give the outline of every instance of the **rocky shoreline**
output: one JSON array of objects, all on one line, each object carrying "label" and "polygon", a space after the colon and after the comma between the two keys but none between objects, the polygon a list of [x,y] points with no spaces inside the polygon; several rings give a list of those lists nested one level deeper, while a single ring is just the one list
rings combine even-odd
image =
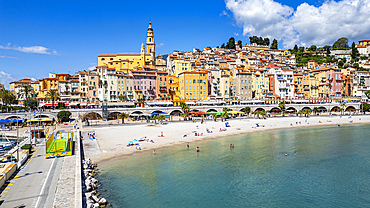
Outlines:
[{"label": "rocky shoreline", "polygon": [[97,164],[92,162],[88,157],[87,159],[82,161],[83,177],[82,183],[83,195],[83,207],[92,208],[105,207],[107,204],[107,200],[104,198],[99,196],[96,190],[98,180],[93,177],[97,174],[96,173]]}]

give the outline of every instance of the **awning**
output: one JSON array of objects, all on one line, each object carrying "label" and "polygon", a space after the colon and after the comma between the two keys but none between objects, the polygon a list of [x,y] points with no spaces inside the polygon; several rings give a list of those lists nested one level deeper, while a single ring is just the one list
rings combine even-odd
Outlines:
[{"label": "awning", "polygon": [[87,106],[87,103],[80,103],[80,106]]},{"label": "awning", "polygon": [[53,121],[53,119],[48,118],[45,118],[41,119],[41,121]]},{"label": "awning", "polygon": [[170,102],[148,102],[145,104],[150,105],[171,105],[174,103]]},{"label": "awning", "polygon": [[233,114],[244,114],[244,112],[238,111],[228,111],[228,113]]}]

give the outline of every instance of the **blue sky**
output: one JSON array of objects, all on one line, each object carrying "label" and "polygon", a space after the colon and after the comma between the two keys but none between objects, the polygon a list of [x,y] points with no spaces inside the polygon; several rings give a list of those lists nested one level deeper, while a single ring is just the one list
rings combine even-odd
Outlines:
[{"label": "blue sky", "polygon": [[[154,29],[155,40],[157,45],[156,52],[162,54],[172,53],[173,50],[187,51],[193,48],[200,48],[220,45],[225,42],[232,36],[243,41],[243,44],[247,43],[250,35],[255,35],[279,39],[279,47],[289,46],[294,43],[300,45],[309,44],[316,39],[310,33],[322,35],[320,31],[304,34],[301,24],[296,24],[300,19],[298,8],[305,10],[323,9],[323,1],[284,1],[262,0],[239,0],[237,6],[233,0],[172,1],[148,1],[144,0],[132,1],[19,1],[10,1],[0,0],[0,82],[8,86],[9,82],[27,77],[37,79],[47,77],[49,72],[66,73],[72,74],[80,70],[85,70],[97,64],[97,56],[101,53],[139,52],[141,43],[145,43],[146,31],[150,20]],[[296,38],[288,43],[288,39],[284,34],[292,34]],[[356,0],[366,4],[370,0]],[[333,2],[327,5],[335,7],[337,2]],[[282,32],[278,27],[288,28]],[[321,43],[330,42],[334,37]],[[361,36],[351,38],[370,38]],[[369,32],[365,30],[359,35]]]}]

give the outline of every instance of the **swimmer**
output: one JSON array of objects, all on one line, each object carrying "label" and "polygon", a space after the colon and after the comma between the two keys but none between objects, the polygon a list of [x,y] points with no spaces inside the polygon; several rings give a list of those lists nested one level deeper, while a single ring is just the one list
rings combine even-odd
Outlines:
[{"label": "swimmer", "polygon": [[285,153],[285,156],[289,155],[287,154],[289,153]]},{"label": "swimmer", "polygon": [[199,149],[199,147],[196,148],[197,152],[201,151]]},{"label": "swimmer", "polygon": [[153,150],[153,155],[156,155],[155,150]]},{"label": "swimmer", "polygon": [[189,141],[187,144],[187,148],[189,148]]}]

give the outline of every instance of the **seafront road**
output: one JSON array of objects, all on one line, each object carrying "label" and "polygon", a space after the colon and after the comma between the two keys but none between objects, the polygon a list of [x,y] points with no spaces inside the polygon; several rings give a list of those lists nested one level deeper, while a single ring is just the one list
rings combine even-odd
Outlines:
[{"label": "seafront road", "polygon": [[19,170],[13,178],[11,178],[1,190],[0,203],[0,207],[34,207],[38,208],[45,207],[53,207],[53,203],[55,195],[57,183],[61,171],[63,160],[62,158],[45,159],[45,145],[40,144],[35,148],[33,153],[26,163]]}]

